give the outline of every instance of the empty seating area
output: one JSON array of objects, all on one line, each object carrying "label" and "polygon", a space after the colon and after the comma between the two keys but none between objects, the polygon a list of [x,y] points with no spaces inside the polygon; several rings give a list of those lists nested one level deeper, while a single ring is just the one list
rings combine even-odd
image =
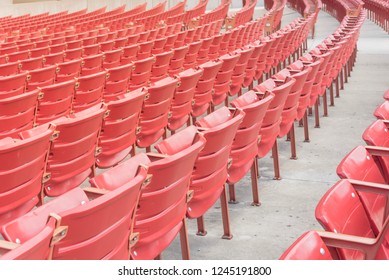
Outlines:
[{"label": "empty seating area", "polygon": [[[282,203],[269,195],[270,188],[276,188],[299,172],[294,165],[310,151],[312,145],[322,145],[326,132],[326,117],[341,114],[335,103],[349,84],[358,62],[358,42],[365,19],[374,15],[360,0],[265,0],[263,8],[257,0],[245,0],[233,14],[230,10],[232,0],[214,2],[199,0],[188,9],[185,2],[162,1],[151,7],[145,3],[129,7],[125,5],[110,9],[69,11],[0,18],[0,177],[3,183],[0,188],[0,259],[104,259],[141,260],[215,258],[235,258],[220,254],[226,246],[238,246],[243,241],[256,252],[248,258],[270,258],[248,243],[256,237],[256,225],[270,222],[281,226],[284,232],[293,226],[292,213],[283,219],[270,215],[263,219],[263,210],[272,205],[291,210],[295,207],[284,199]],[[366,146],[356,146],[335,169],[341,180],[325,191],[315,210],[308,209],[325,231],[308,231],[288,249],[284,240],[277,252],[284,252],[280,259],[387,259],[386,231],[388,227],[387,210],[388,180],[386,102],[374,111],[378,119],[362,134]],[[336,30],[329,32],[317,43],[319,20],[323,12],[338,20]],[[345,192],[352,212],[343,211],[337,203]],[[308,176],[313,167],[308,163],[305,169]],[[305,249],[307,241],[317,247]],[[274,233],[275,240],[285,234]],[[291,12],[292,18],[285,15],[285,11]]]}]

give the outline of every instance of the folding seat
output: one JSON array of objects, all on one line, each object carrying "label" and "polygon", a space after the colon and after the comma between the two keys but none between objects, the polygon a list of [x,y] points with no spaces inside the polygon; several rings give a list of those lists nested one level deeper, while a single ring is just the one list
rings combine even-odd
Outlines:
[{"label": "folding seat", "polygon": [[[187,45],[193,42],[194,42],[194,36],[196,32],[196,29],[188,29],[186,34],[184,40],[183,44],[186,44]],[[176,45],[175,47],[177,47]],[[177,43],[177,40],[176,41]]]},{"label": "folding seat", "polygon": [[3,77],[15,75],[19,73],[19,66],[20,68],[19,62],[14,62],[10,63],[0,64],[0,77]]},{"label": "folding seat", "polygon": [[388,120],[389,120],[389,101],[385,100],[387,101],[385,101],[375,109],[374,114],[375,117],[379,119]]},{"label": "folding seat", "polygon": [[53,66],[48,66],[44,68],[28,71],[27,82],[26,90],[33,90],[37,88],[37,87],[41,87],[54,84],[56,76],[57,68],[57,66],[51,65]]},{"label": "folding seat", "polygon": [[[8,240],[15,240],[17,237],[23,241],[38,233],[49,223],[55,222],[57,234],[53,236],[52,251],[52,259],[61,260],[79,259],[77,260],[116,259],[129,260],[129,250],[137,237],[132,230],[136,208],[139,198],[141,188],[147,186],[147,167],[140,165],[138,158],[131,158],[126,163],[127,170],[124,174],[120,168],[112,169],[95,177],[90,180],[92,187],[76,188],[49,202],[31,212],[8,224],[4,228],[4,234]],[[32,226],[34,225],[33,229],[25,231]]]},{"label": "folding seat", "polygon": [[238,108],[243,111],[245,115],[237,130],[232,146],[230,156],[232,162],[228,169],[228,174],[227,183],[229,187],[229,201],[236,204],[235,184],[241,180],[251,168],[251,176],[253,200],[252,205],[260,206],[257,178],[257,170],[258,170],[256,157],[258,153],[258,146],[261,140],[260,131],[264,117],[270,104],[274,97],[272,93],[268,92],[260,93],[252,90],[233,100],[231,104],[234,108]]},{"label": "folding seat", "polygon": [[139,46],[137,45],[131,45],[123,47],[123,53],[121,59],[121,64],[123,65],[128,64],[134,62],[137,58],[137,54],[139,50]]},{"label": "folding seat", "polygon": [[185,39],[189,31],[188,30],[184,30],[180,32],[179,31],[176,38],[174,44],[173,48],[180,48],[184,46],[185,44]]},{"label": "folding seat", "polygon": [[76,60],[82,58],[83,53],[83,49],[81,48],[76,48],[74,49],[68,49],[64,51],[64,60],[65,62],[68,61]]},{"label": "folding seat", "polygon": [[138,60],[134,62],[131,76],[129,84],[129,90],[131,91],[138,88],[148,85],[150,80],[152,66],[155,60],[155,58],[154,57],[150,57],[142,60]]},{"label": "folding seat", "polygon": [[382,196],[387,199],[388,192],[386,186],[374,185],[360,181],[341,180],[325,193],[317,205],[315,213],[316,218],[326,231],[351,235],[359,237],[369,238],[371,242],[370,246],[375,243],[375,248],[370,248],[364,245],[361,249],[366,252],[340,248],[336,250],[340,259],[345,259],[356,260],[368,258],[369,259],[388,259],[389,255],[389,246],[385,238],[389,225],[387,217],[387,210],[382,210],[386,213],[384,219],[385,223],[381,225],[378,233],[375,233],[371,223],[371,214],[366,210],[362,195],[371,194]]},{"label": "folding seat", "polygon": [[218,52],[219,56],[221,56],[227,54],[228,52],[229,41],[230,41],[232,35],[232,31],[228,30],[229,31],[224,32],[221,40],[218,47]]},{"label": "folding seat", "polygon": [[81,76],[89,75],[97,73],[101,71],[102,69],[104,54],[100,53],[101,54],[93,55],[82,58],[81,69]]},{"label": "folding seat", "polygon": [[56,82],[61,82],[65,81],[72,80],[75,78],[79,77],[81,70],[81,59],[76,59],[78,60],[74,60],[57,64],[57,69]]},{"label": "folding seat", "polygon": [[[70,42],[77,41],[78,37],[78,35],[73,33],[74,34],[65,34],[64,38],[66,43]],[[79,40],[80,42],[82,41],[80,40]]]},{"label": "folding seat", "polygon": [[108,34],[99,34],[101,35],[97,35],[96,38],[96,43],[101,43],[107,41],[108,37]]},{"label": "folding seat", "polygon": [[274,179],[280,180],[278,153],[277,137],[280,131],[281,117],[286,100],[292,87],[296,80],[290,77],[286,77],[284,81],[279,81],[271,79],[265,81],[254,88],[254,91],[261,92],[271,91],[274,95],[274,99],[271,102],[266,113],[260,130],[261,140],[258,146],[258,153],[257,157],[260,158],[264,157],[272,149],[272,154],[275,174]]},{"label": "folding seat", "polygon": [[150,30],[145,30],[147,31],[140,32],[139,35],[138,43],[142,43],[148,41],[149,33],[150,35]]},{"label": "folding seat", "polygon": [[186,45],[184,45],[184,46],[176,48],[173,49],[173,57],[171,58],[168,72],[170,76],[176,75],[180,72],[184,70],[184,67],[185,57],[189,49],[190,48]]},{"label": "folding seat", "polygon": [[45,47],[38,48],[32,49],[30,51],[30,57],[32,58],[41,57],[49,54],[50,53],[50,49],[49,46],[47,46]]},{"label": "folding seat", "polygon": [[164,51],[169,51],[173,49],[174,47],[175,42],[178,36],[179,35],[175,33],[173,34],[172,34],[166,37],[166,41],[164,47]]},{"label": "folding seat", "polygon": [[61,43],[57,44],[54,44],[50,45],[50,54],[59,53],[65,51],[67,48],[66,43]]},{"label": "folding seat", "polygon": [[[19,243],[2,240],[0,242],[0,251],[5,251],[5,253],[0,255],[0,260],[45,260],[51,258],[51,246],[54,242],[52,241],[54,234],[56,224],[56,220],[51,220],[42,228],[40,232],[30,236],[22,241],[22,244],[19,238]],[[6,225],[4,231],[8,230]]]},{"label": "folding seat", "polygon": [[66,43],[65,37],[57,36],[56,37],[50,38],[51,44],[50,44],[51,46],[54,45]]},{"label": "folding seat", "polygon": [[43,57],[38,57],[36,58],[30,58],[25,60],[19,61],[20,65],[20,72],[24,72],[25,71],[39,69],[43,67]]},{"label": "folding seat", "polygon": [[209,50],[213,40],[212,36],[201,40],[201,46],[198,52],[197,58],[197,62],[196,60],[197,65],[202,64],[208,61],[209,60],[208,53],[209,55]]},{"label": "folding seat", "polygon": [[139,50],[138,50],[136,59],[139,60],[145,59],[150,57],[151,55],[152,48],[154,43],[153,41],[145,41],[147,42],[138,43],[139,47]]},{"label": "folding seat", "polygon": [[81,76],[75,80],[77,80],[76,85],[76,91],[73,103],[73,108],[72,106],[74,112],[79,112],[85,109],[101,103],[103,99],[103,93],[105,85],[107,75],[107,71],[103,71],[94,74]]},{"label": "folding seat", "polygon": [[98,44],[93,44],[91,45],[83,46],[82,49],[82,56],[85,57],[91,56],[94,55],[98,55],[100,52],[100,45]]},{"label": "folding seat", "polygon": [[[389,148],[389,140],[388,125],[389,127],[388,121],[384,120],[377,120],[367,127],[362,136],[363,140],[365,141],[367,145],[372,146],[376,146],[378,151],[385,150],[381,148]],[[383,175],[386,181],[389,182],[389,157],[386,156],[389,155],[389,153],[385,155],[384,151],[381,151],[381,156],[377,157],[378,162]],[[374,147],[368,147],[372,149]]]},{"label": "folding seat", "polygon": [[300,236],[282,255],[279,259],[284,260],[338,260],[340,257],[336,250],[348,251],[344,249],[354,249],[365,253],[365,259],[376,259],[376,252],[379,246],[380,240],[371,238],[362,238],[351,235],[322,231],[309,231]]},{"label": "folding seat", "polygon": [[164,51],[164,47],[167,41],[167,38],[163,37],[162,37],[153,41],[153,46],[151,50],[151,54],[155,55],[158,54],[162,53]]},{"label": "folding seat", "polygon": [[110,100],[116,100],[116,96],[118,96],[127,93],[130,79],[133,67],[132,63],[112,68],[107,70],[107,75],[106,82],[103,95],[104,101],[106,102]]},{"label": "folding seat", "polygon": [[82,45],[82,40],[78,39],[77,40],[67,41],[66,40],[67,50],[77,49],[82,48],[83,44]]},{"label": "folding seat", "polygon": [[202,68],[197,68],[195,69],[189,69],[179,73],[178,76],[180,80],[180,84],[177,88],[174,95],[171,107],[171,117],[169,118],[168,127],[173,133],[180,128],[186,123],[188,122],[192,110],[192,106],[194,102],[194,96],[197,84],[204,71]]},{"label": "folding seat", "polygon": [[148,93],[146,96],[140,116],[139,123],[140,130],[137,136],[137,146],[141,148],[146,148],[148,152],[151,146],[164,135],[171,114],[170,109],[174,94],[177,88],[180,84],[177,78],[168,77],[151,84],[148,88]]},{"label": "folding seat", "polygon": [[3,55],[15,53],[19,52],[18,51],[18,46],[15,44],[11,45],[13,46],[6,47],[2,47],[0,50],[0,54]]},{"label": "folding seat", "polygon": [[36,47],[38,49],[40,49],[44,50],[44,48],[49,47],[51,43],[51,41],[47,39],[40,38],[39,40],[35,41]]},{"label": "folding seat", "polygon": [[242,85],[242,87],[251,87],[255,74],[258,60],[263,48],[264,48],[265,44],[260,42],[261,41],[256,41],[247,45],[250,47],[254,49],[253,50],[247,62],[245,73]]},{"label": "folding seat", "polygon": [[6,64],[8,61],[8,56],[6,55],[0,55],[0,64]]},{"label": "folding seat", "polygon": [[207,111],[210,106],[212,99],[212,95],[215,91],[214,86],[215,80],[217,75],[223,64],[223,60],[213,60],[200,65],[199,64],[199,68],[204,69],[203,74],[197,84],[196,89],[194,95],[194,101],[192,105],[192,110],[191,114],[193,118],[193,124],[196,117],[198,117],[207,112]]},{"label": "folding seat", "polygon": [[302,90],[301,93],[297,110],[296,120],[299,120],[301,126],[301,121],[304,128],[304,132],[305,142],[309,142],[308,117],[307,113],[307,109],[309,105],[311,90],[321,63],[323,62],[324,58],[313,57],[308,54],[306,54],[289,66],[287,67],[291,71],[297,71],[295,70],[301,71],[308,67],[312,69],[311,70],[307,77]]},{"label": "folding seat", "polygon": [[294,126],[294,122],[297,116],[297,112],[299,104],[299,102],[305,82],[312,68],[305,68],[304,70],[298,71],[290,69],[284,69],[280,71],[272,77],[279,78],[282,80],[287,76],[292,77],[295,81],[290,91],[286,101],[284,107],[281,117],[280,130],[278,137],[283,138],[287,133],[290,138],[291,148],[291,159],[297,159]]},{"label": "folding seat", "polygon": [[140,38],[140,34],[136,33],[133,34],[128,36],[127,37],[127,41],[126,45],[128,46],[133,45],[138,43]]},{"label": "folding seat", "polygon": [[212,107],[216,106],[220,104],[226,100],[228,92],[229,92],[234,68],[238,61],[240,57],[240,53],[230,53],[232,54],[227,54],[220,57],[220,59],[223,63],[216,77],[214,85],[214,91],[212,95]]},{"label": "folding seat", "polygon": [[44,191],[47,196],[59,196],[72,189],[76,188],[82,184],[88,176],[95,176],[95,157],[99,154],[100,150],[98,146],[98,139],[100,132],[103,119],[107,112],[106,105],[102,104],[98,104],[94,106],[66,117],[62,117],[53,121],[56,127],[57,134],[52,141],[48,161],[46,172],[50,174],[50,179],[44,183]]},{"label": "folding seat", "polygon": [[86,38],[82,38],[81,41],[81,45],[85,47],[86,46],[88,46],[96,44],[96,38],[94,37],[84,37]]},{"label": "folding seat", "polygon": [[100,47],[100,51],[103,52],[105,52],[110,51],[114,49],[115,42],[112,40],[108,40],[110,41],[107,41],[99,43]]},{"label": "folding seat", "polygon": [[260,82],[263,80],[263,74],[266,73],[265,70],[267,66],[267,60],[268,54],[275,40],[274,38],[266,37],[260,40],[261,44],[265,44],[264,45],[260,54],[258,58],[255,72],[254,79]]},{"label": "folding seat", "polygon": [[22,60],[25,60],[29,58],[30,56],[30,51],[28,50],[24,50],[26,51],[20,51],[8,54],[7,57],[7,61],[10,62],[14,62]]},{"label": "folding seat", "polygon": [[123,50],[121,49],[117,49],[113,50],[104,52],[103,69],[108,69],[120,66],[121,62],[121,58],[123,53]]},{"label": "folding seat", "polygon": [[223,238],[228,239],[232,238],[229,222],[227,199],[226,195],[225,184],[227,177],[228,166],[231,162],[229,157],[233,140],[240,123],[242,122],[245,113],[238,109],[229,109],[226,107],[222,107],[196,122],[196,125],[203,135],[206,140],[205,148],[200,152],[196,161],[190,184],[190,189],[195,193],[188,205],[187,217],[197,219],[198,229],[198,235],[206,235],[203,216],[210,207],[220,198],[222,213],[224,233]]},{"label": "folding seat", "polygon": [[30,92],[20,93],[17,95],[0,99],[0,138],[11,137],[15,137],[20,132],[32,128],[34,124],[35,120],[35,113],[37,105],[38,99],[38,95],[39,91],[28,91]]},{"label": "folding seat", "polygon": [[228,93],[231,97],[241,92],[241,90],[244,80],[246,72],[246,67],[254,49],[255,48],[247,47],[246,48],[242,48],[235,51],[240,54],[239,58],[236,64],[233,69],[233,73],[231,79],[231,83],[230,88]]},{"label": "folding seat", "polygon": [[15,75],[4,77],[0,77],[0,99],[6,98],[9,97],[16,96],[24,92],[25,92],[27,83],[27,73],[21,73]]},{"label": "folding seat", "polygon": [[115,49],[119,49],[125,47],[127,44],[127,38],[123,37],[118,37],[120,38],[116,38],[114,41],[114,47]]},{"label": "folding seat", "polygon": [[[311,91],[310,97],[309,108],[315,107],[315,126],[316,128],[320,127],[319,116],[319,97],[322,92],[322,83],[323,75],[326,73],[327,65],[331,57],[332,53],[331,51],[328,51],[320,55],[318,55],[315,50],[315,54],[313,54],[313,56],[317,56],[324,59],[323,60],[323,61],[320,65],[317,73],[315,77],[315,80],[312,86]],[[313,49],[311,52],[314,51]]]},{"label": "folding seat", "polygon": [[30,50],[35,48],[35,43],[27,42],[29,43],[19,44],[18,45],[18,51],[23,51]]},{"label": "folding seat", "polygon": [[239,35],[241,31],[241,28],[236,28],[231,30],[232,33],[229,39],[228,46],[228,52],[232,52],[236,50],[236,49],[240,47],[240,46],[237,45],[237,40]]},{"label": "folding seat", "polygon": [[140,113],[142,109],[143,101],[147,93],[147,88],[141,88],[134,91],[122,94],[111,99],[110,101],[106,102],[110,114],[103,120],[102,129],[99,140],[99,145],[101,148],[101,152],[96,159],[96,165],[100,168],[108,168],[117,164],[127,157],[130,153],[134,156],[135,152],[135,146],[139,117]]},{"label": "folding seat", "polygon": [[188,51],[185,55],[184,62],[183,66],[185,70],[191,68],[193,68],[197,66],[197,61],[198,53],[202,44],[202,42],[200,41],[195,41],[189,44],[188,45]]},{"label": "folding seat", "polygon": [[71,80],[62,82],[51,85],[45,86],[39,88],[39,95],[38,106],[36,114],[36,119],[35,123],[39,125],[50,122],[60,117],[69,115],[71,112],[72,104],[75,93],[76,80]]},{"label": "folding seat", "polygon": [[12,138],[8,137],[0,140],[0,166],[0,175],[2,182],[0,192],[1,205],[0,210],[0,226],[26,213],[39,203],[40,195],[42,188],[42,182],[47,178],[45,172],[46,160],[50,146],[49,142],[55,129],[53,125],[41,126],[19,133]]},{"label": "folding seat", "polygon": [[[204,137],[199,133],[195,127],[191,126],[159,143],[155,147],[159,153],[143,154],[136,155],[144,158],[143,164],[148,165],[148,172],[152,177],[150,184],[143,189],[135,219],[134,231],[139,232],[139,236],[142,236],[132,249],[131,254],[131,259],[159,259],[161,254],[172,242],[180,232],[180,236],[182,255],[183,259],[189,259],[190,256],[185,215],[187,210],[187,206],[193,194],[188,188],[192,173],[194,164],[200,150],[204,147],[205,141]],[[124,166],[125,162],[124,163],[118,166]]]},{"label": "folding seat", "polygon": [[[386,180],[378,160],[379,156],[381,156],[384,151],[375,147],[367,147],[359,146],[355,148],[348,154],[344,157],[338,166],[336,171],[339,177],[343,179],[350,179],[381,184],[389,184]],[[374,233],[377,234],[382,228],[382,226],[386,218],[384,211],[388,200],[386,196],[375,193],[362,193],[360,196],[366,210],[369,215]]]},{"label": "folding seat", "polygon": [[160,80],[168,76],[168,71],[170,63],[171,58],[173,57],[173,51],[168,51],[166,52],[165,52],[154,55],[155,61],[152,66],[151,73],[150,81],[153,82]]},{"label": "folding seat", "polygon": [[209,48],[208,56],[209,60],[214,60],[218,58],[219,56],[219,46],[224,36],[224,34],[217,34],[210,38],[212,38],[212,42]]}]

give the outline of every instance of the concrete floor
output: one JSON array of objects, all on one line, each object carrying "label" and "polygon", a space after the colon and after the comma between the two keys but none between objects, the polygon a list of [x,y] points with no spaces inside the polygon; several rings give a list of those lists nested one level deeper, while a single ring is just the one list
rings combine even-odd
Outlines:
[{"label": "concrete floor", "polygon": [[[278,258],[290,244],[304,232],[313,229],[321,229],[314,216],[315,207],[322,196],[337,180],[336,167],[343,157],[355,146],[364,144],[360,136],[367,126],[375,120],[372,114],[375,108],[383,102],[382,94],[389,88],[389,36],[377,26],[367,19],[362,27],[358,47],[357,61],[348,83],[340,93],[340,98],[335,100],[335,107],[329,107],[329,117],[321,117],[321,128],[314,128],[313,117],[309,117],[311,143],[303,143],[303,129],[296,126],[298,160],[290,160],[289,142],[279,138],[280,161],[282,181],[274,181],[272,159],[268,156],[260,160],[260,173],[259,186],[262,205],[258,207],[250,206],[251,198],[251,184],[249,173],[236,187],[239,204],[229,204],[232,231],[234,236],[232,240],[221,240],[222,224],[219,204],[217,203],[204,215],[208,234],[203,237],[196,235],[196,221],[188,220],[191,259],[256,259],[273,260]],[[309,39],[309,48],[313,48],[338,27],[340,23],[324,12],[320,12],[316,26],[316,39]],[[181,259],[179,243],[178,238],[162,255],[162,259]],[[286,8],[283,26],[300,15]]]}]

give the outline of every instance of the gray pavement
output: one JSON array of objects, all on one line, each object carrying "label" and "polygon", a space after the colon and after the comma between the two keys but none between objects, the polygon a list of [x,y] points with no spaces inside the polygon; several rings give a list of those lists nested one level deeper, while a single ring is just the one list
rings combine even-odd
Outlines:
[{"label": "gray pavement", "polygon": [[[383,100],[382,95],[389,86],[389,36],[367,19],[362,28],[358,45],[357,61],[348,83],[340,93],[340,98],[335,100],[335,107],[329,107],[329,117],[321,117],[321,128],[314,128],[314,119],[309,117],[311,143],[303,143],[303,129],[296,126],[297,152],[298,160],[290,160],[289,142],[282,139],[278,139],[282,180],[274,182],[272,160],[269,155],[259,161],[261,178],[259,184],[262,205],[258,207],[250,206],[251,198],[251,184],[249,173],[236,187],[239,204],[229,205],[232,231],[234,236],[232,240],[221,239],[222,231],[222,224],[219,204],[217,203],[205,214],[205,221],[208,234],[202,237],[196,235],[196,221],[188,220],[189,238],[192,259],[259,259],[272,260],[277,259],[291,243],[305,231],[313,229],[321,229],[314,216],[315,207],[322,196],[337,180],[336,167],[341,160],[353,147],[364,144],[361,136],[366,127],[376,119],[372,114],[374,110]],[[320,12],[317,23],[315,40],[309,39],[308,46],[311,49],[340,26],[336,20],[324,12]],[[162,255],[162,259],[181,259],[179,243],[178,238]],[[286,8],[283,26],[300,15]]]}]

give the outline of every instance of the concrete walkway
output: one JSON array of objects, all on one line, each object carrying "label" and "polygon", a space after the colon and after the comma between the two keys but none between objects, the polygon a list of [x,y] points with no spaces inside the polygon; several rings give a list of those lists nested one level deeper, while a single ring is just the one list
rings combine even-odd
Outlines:
[{"label": "concrete walkway", "polygon": [[[321,128],[313,128],[314,119],[310,116],[310,143],[303,143],[303,129],[296,126],[297,152],[298,160],[290,160],[289,142],[279,138],[280,161],[282,181],[274,181],[272,160],[269,156],[260,160],[260,174],[259,185],[262,204],[259,208],[251,206],[251,182],[248,174],[245,179],[236,185],[239,204],[229,205],[232,231],[235,237],[231,240],[221,240],[222,228],[220,208],[218,203],[204,216],[208,234],[204,237],[196,236],[196,221],[188,221],[190,247],[192,259],[277,259],[291,243],[305,231],[313,229],[321,229],[314,216],[315,207],[322,196],[338,179],[336,168],[341,159],[355,146],[364,144],[361,136],[366,127],[376,119],[372,114],[374,110],[383,100],[382,96],[384,91],[389,88],[389,36],[367,19],[362,28],[358,46],[357,62],[348,83],[340,93],[340,98],[335,100],[335,107],[329,107],[329,117],[321,117]],[[314,47],[335,30],[340,25],[336,20],[324,12],[320,12],[316,28],[316,38],[309,40],[309,48]],[[162,255],[162,259],[181,259],[179,243],[177,239]],[[286,8],[283,26],[300,15]]]}]

